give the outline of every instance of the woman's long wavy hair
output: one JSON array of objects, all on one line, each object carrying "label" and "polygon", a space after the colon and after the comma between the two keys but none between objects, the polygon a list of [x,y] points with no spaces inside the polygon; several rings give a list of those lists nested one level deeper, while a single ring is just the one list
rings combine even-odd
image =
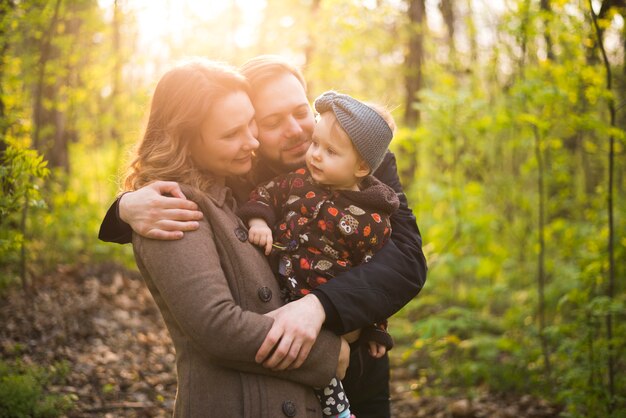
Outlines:
[{"label": "woman's long wavy hair", "polygon": [[148,122],[143,138],[139,143],[123,183],[124,190],[136,190],[156,180],[176,181],[205,191],[213,183],[213,175],[195,165],[189,153],[189,146],[192,141],[199,139],[203,124],[211,108],[216,101],[231,93],[239,91],[249,92],[248,82],[234,67],[202,59],[195,59],[170,70],[158,82],[152,100]]}]

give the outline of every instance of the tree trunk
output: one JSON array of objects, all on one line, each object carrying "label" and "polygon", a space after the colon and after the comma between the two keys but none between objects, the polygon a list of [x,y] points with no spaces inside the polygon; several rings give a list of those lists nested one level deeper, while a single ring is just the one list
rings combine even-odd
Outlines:
[{"label": "tree trunk", "polygon": [[599,63],[598,56],[597,57],[598,44],[603,38],[604,30],[599,24],[596,28],[595,20],[601,20],[606,18],[612,8],[626,8],[626,0],[603,0],[600,10],[596,16],[592,6],[590,6],[593,13],[591,24],[594,27],[591,29],[596,31],[596,37],[587,48],[586,58],[589,65],[594,65]]},{"label": "tree trunk", "polygon": [[4,68],[5,56],[8,50],[9,44],[7,33],[7,28],[5,25],[9,23],[11,19],[7,19],[7,16],[12,13],[15,6],[13,1],[11,0],[0,3],[0,20],[3,24],[0,27],[0,164],[2,163],[7,145],[5,138],[6,133],[9,126],[9,121],[7,120],[6,109],[4,101]]},{"label": "tree trunk", "polygon": [[[15,6],[14,1],[7,1],[0,4],[0,22],[3,23],[0,27],[0,166],[5,164],[4,159],[6,150],[8,146],[5,136],[10,125],[6,112],[4,97],[4,69],[5,56],[8,50],[9,44],[6,25],[11,21],[6,17],[12,13]],[[14,186],[9,180],[10,176],[5,177],[0,185],[0,190],[6,195],[12,191]]]},{"label": "tree trunk", "polygon": [[110,133],[112,139],[116,141],[118,145],[122,145],[122,138],[120,133],[117,128],[118,124],[121,120],[119,97],[121,89],[122,54],[121,51],[121,36],[120,31],[122,19],[119,0],[115,0],[113,7],[112,32],[112,44],[114,64],[112,78],[112,87],[110,100],[113,124],[112,122]]},{"label": "tree trunk", "polygon": [[473,16],[472,0],[467,0],[467,15],[466,20],[467,32],[467,36],[469,40],[470,46],[470,53],[471,67],[475,66],[478,62],[478,55],[477,32],[476,27]]},{"label": "tree trunk", "polygon": [[520,30],[521,32],[520,37],[521,35],[520,43],[521,55],[519,59],[519,71],[520,77],[524,78],[524,74],[526,62],[527,49],[528,37],[528,28],[530,17],[530,10],[531,0],[526,0],[519,5],[524,8],[523,11],[523,15]]},{"label": "tree trunk", "polygon": [[554,61],[553,44],[549,26],[551,20],[552,12],[550,2],[550,0],[541,0],[540,5],[541,9],[544,14],[543,22],[544,24],[544,37],[546,45],[546,56],[549,61]]},{"label": "tree trunk", "polygon": [[50,167],[55,167],[54,163],[50,160],[50,150],[56,139],[55,132],[50,133],[49,127],[57,125],[60,121],[57,117],[57,110],[44,104],[46,101],[54,103],[56,96],[56,87],[46,82],[46,69],[49,61],[53,59],[59,53],[52,45],[52,40],[58,24],[61,0],[57,0],[55,6],[54,13],[42,40],[40,48],[40,57],[38,65],[38,73],[34,96],[34,103],[33,120],[34,124],[33,135],[33,147],[41,152],[49,161]]},{"label": "tree trunk", "polygon": [[537,173],[537,180],[539,201],[538,214],[538,243],[539,247],[538,262],[538,274],[537,278],[538,292],[538,309],[539,337],[542,349],[544,360],[546,377],[550,380],[551,372],[550,352],[547,339],[545,333],[546,322],[545,315],[545,286],[546,282],[545,271],[545,197],[544,172],[545,168],[540,134],[538,128],[533,125],[533,129],[535,140],[535,154],[538,166]]},{"label": "tree trunk", "polygon": [[[614,205],[613,201],[615,154],[615,138],[613,134],[609,134],[607,202],[608,222],[608,254],[609,274],[606,292],[606,297],[613,302],[615,283],[614,230]],[[613,316],[610,311],[606,316],[606,323],[608,347],[607,368],[608,372],[609,398],[608,413],[612,413],[616,402],[615,393],[615,362],[613,334]],[[595,29],[597,38],[596,41],[601,53],[606,73],[606,88],[608,92],[612,93],[612,77],[611,67],[608,58],[604,45],[602,35],[602,31],[598,22],[598,18],[593,9],[592,0],[589,0],[589,6],[593,24]],[[608,97],[608,107],[610,118],[610,127],[616,128],[616,112],[614,100],[612,94]],[[609,1],[604,1],[602,9]]]},{"label": "tree trunk", "polygon": [[449,51],[448,52],[448,57],[450,65],[454,70],[456,67],[456,47],[454,38],[455,30],[456,17],[453,0],[441,0],[439,6],[447,31],[447,38]]},{"label": "tree trunk", "polygon": [[404,122],[409,127],[416,127],[420,119],[420,115],[419,110],[415,107],[415,103],[419,100],[417,95],[423,86],[423,76],[422,71],[424,60],[424,36],[426,17],[425,4],[425,0],[408,0],[409,33],[408,46],[408,52],[405,58],[405,88],[406,96]]}]

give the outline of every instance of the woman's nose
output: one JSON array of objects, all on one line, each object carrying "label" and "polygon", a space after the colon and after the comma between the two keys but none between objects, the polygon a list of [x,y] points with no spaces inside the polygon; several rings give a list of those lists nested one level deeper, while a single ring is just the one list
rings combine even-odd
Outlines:
[{"label": "woman's nose", "polygon": [[252,130],[249,130],[248,133],[246,142],[244,144],[244,149],[249,150],[256,150],[259,146],[259,142],[256,137],[256,136]]}]

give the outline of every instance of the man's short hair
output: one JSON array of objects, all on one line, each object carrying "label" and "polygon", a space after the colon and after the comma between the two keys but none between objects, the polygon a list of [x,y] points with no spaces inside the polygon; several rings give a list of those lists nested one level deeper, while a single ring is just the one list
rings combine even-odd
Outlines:
[{"label": "man's short hair", "polygon": [[253,96],[258,88],[270,80],[284,74],[290,74],[296,77],[306,92],[307,88],[303,75],[299,69],[284,58],[277,55],[261,55],[251,59],[242,65],[239,69],[241,73],[249,82]]}]

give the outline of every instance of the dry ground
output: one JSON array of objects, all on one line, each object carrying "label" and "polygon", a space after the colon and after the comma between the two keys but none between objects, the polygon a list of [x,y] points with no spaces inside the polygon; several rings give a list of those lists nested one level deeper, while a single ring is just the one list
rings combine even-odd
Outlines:
[{"label": "dry ground", "polygon": [[[20,288],[10,291],[0,302],[0,352],[5,360],[20,356],[23,361],[49,365],[56,361],[68,361],[70,371],[66,384],[50,388],[54,392],[75,394],[78,400],[69,417],[170,417],[176,385],[174,370],[174,351],[158,311],[140,277],[135,273],[123,271],[112,264],[88,268],[60,267],[56,273],[36,280],[29,298]],[[421,417],[437,418],[460,417],[492,417],[496,418],[529,417],[541,418],[558,416],[557,409],[543,401],[527,396],[484,395],[473,399],[453,399],[442,397],[417,397],[413,389],[414,384],[407,370],[397,366],[392,368],[392,400],[393,416],[398,418]]]}]

